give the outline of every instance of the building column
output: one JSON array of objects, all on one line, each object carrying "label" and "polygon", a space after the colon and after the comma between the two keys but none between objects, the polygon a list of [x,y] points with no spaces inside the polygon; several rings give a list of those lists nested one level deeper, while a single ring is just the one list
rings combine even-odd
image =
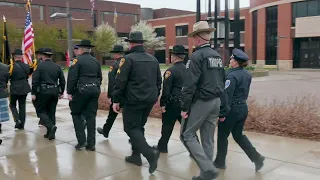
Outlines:
[{"label": "building column", "polygon": [[258,10],[258,15],[257,13],[258,19],[257,37],[257,67],[262,68],[263,68],[265,64],[266,50],[266,9],[264,8]]},{"label": "building column", "polygon": [[246,16],[245,23],[245,36],[244,40],[245,44],[245,51],[248,55],[250,59],[251,63],[252,61],[252,40],[253,36],[252,29],[252,13],[248,13]]},{"label": "building column", "polygon": [[[292,42],[291,34],[292,14],[292,10],[290,2],[285,4],[282,4],[278,5],[278,35],[279,39],[278,40],[279,44],[278,44],[280,48],[278,48],[278,65],[279,69],[292,69],[293,67],[293,60],[292,53],[293,49]],[[284,11],[286,15],[281,15]]]}]

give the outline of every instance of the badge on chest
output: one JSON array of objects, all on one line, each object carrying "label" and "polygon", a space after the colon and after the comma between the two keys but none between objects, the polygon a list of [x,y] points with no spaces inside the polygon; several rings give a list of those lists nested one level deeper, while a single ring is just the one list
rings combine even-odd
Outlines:
[{"label": "badge on chest", "polygon": [[209,57],[208,59],[207,57],[208,64],[208,68],[223,68],[223,65],[221,57]]}]

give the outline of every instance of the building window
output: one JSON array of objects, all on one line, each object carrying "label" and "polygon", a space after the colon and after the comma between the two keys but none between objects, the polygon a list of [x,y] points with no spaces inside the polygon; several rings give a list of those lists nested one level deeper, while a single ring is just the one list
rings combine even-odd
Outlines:
[{"label": "building window", "polygon": [[43,21],[44,19],[44,11],[43,6],[40,6],[40,20]]},{"label": "building window", "polygon": [[157,37],[165,37],[165,33],[166,33],[165,27],[161,28],[155,28],[155,31],[157,35]]},{"label": "building window", "polygon": [[307,1],[304,1],[300,2],[292,3],[292,26],[295,26],[295,22],[296,18],[312,16],[316,16],[320,15],[320,0],[311,0]]},{"label": "building window", "polygon": [[256,64],[257,56],[257,34],[258,28],[257,30],[258,26],[258,18],[257,14],[258,15],[257,11],[254,11],[252,14],[252,33],[253,31],[252,36],[253,34],[252,41],[252,63],[255,64]]},{"label": "building window", "polygon": [[277,34],[278,22],[278,6],[274,6],[266,8],[266,57],[265,62],[266,60],[266,65],[276,65],[277,57],[277,40],[278,32]]},{"label": "building window", "polygon": [[188,34],[188,25],[184,25],[180,26],[176,26],[176,36],[187,36]]}]

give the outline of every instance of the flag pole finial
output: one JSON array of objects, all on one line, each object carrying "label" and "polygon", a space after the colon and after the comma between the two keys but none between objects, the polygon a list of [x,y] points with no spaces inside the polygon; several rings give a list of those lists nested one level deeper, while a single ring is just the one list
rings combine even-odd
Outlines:
[{"label": "flag pole finial", "polygon": [[6,19],[4,15],[3,14],[3,19],[5,23],[6,21]]}]

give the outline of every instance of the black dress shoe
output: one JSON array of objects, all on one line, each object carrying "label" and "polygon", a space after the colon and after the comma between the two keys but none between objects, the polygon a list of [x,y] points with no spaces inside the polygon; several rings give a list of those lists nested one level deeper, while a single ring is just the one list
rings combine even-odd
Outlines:
[{"label": "black dress shoe", "polygon": [[101,134],[106,138],[108,138],[108,134],[104,133],[103,129],[99,127],[98,126],[97,131],[100,135]]},{"label": "black dress shoe", "polygon": [[264,156],[260,156],[254,163],[255,163],[255,169],[257,173],[259,170],[262,170],[260,169],[264,166],[264,162],[265,158]]},{"label": "black dress shoe", "polygon": [[53,126],[50,131],[48,135],[48,139],[51,140],[55,139],[55,135],[57,128],[56,126]]},{"label": "black dress shoe", "polygon": [[168,150],[167,149],[157,148],[160,146],[154,146],[155,150],[156,149],[161,153],[168,153]]},{"label": "black dress shoe", "polygon": [[2,139],[0,139],[0,146],[2,143]]},{"label": "black dress shoe", "polygon": [[134,165],[138,166],[142,166],[142,160],[140,155],[133,155],[125,157],[125,161],[128,163],[134,164]]},{"label": "black dress shoe", "polygon": [[76,150],[81,150],[87,146],[87,144],[85,143],[83,144],[77,144],[75,147]]},{"label": "black dress shoe", "polygon": [[[50,135],[46,134],[45,133],[44,138],[48,138],[48,136]],[[55,139],[55,135],[54,134],[53,139]]]},{"label": "black dress shoe", "polygon": [[16,120],[15,129],[20,129],[22,126],[22,124],[20,120]]},{"label": "black dress shoe", "polygon": [[92,147],[86,146],[86,150],[91,151],[95,151],[96,150],[95,146],[90,146]]},{"label": "black dress shoe", "polygon": [[205,179],[199,176],[195,176],[191,179],[194,180],[203,180]]},{"label": "black dress shoe", "polygon": [[149,166],[149,172],[150,174],[154,173],[155,170],[156,172],[158,160],[160,156],[160,152],[157,149],[153,148],[152,148],[152,152],[150,158],[148,158]]},{"label": "black dress shoe", "polygon": [[213,164],[216,168],[221,169],[226,169],[226,168],[225,164],[221,164],[221,163],[214,162]]}]

